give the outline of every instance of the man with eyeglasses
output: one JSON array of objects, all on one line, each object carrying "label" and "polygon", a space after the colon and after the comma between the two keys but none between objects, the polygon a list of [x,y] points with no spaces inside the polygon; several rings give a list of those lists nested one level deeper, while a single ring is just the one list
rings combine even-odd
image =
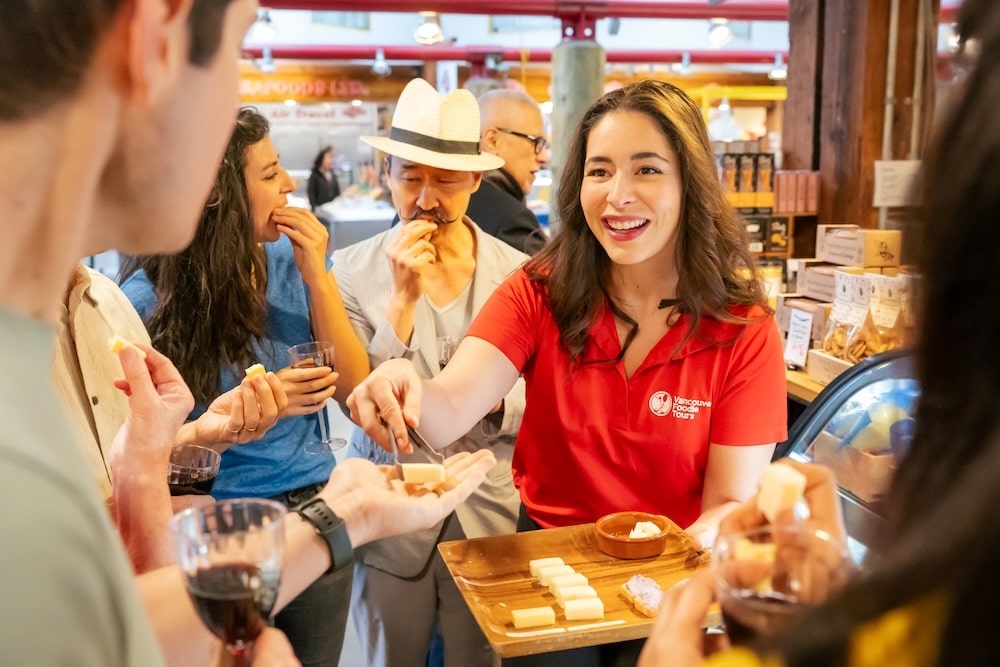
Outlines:
[{"label": "man with eyeglasses", "polygon": [[504,159],[504,167],[484,173],[480,189],[473,194],[467,213],[483,230],[525,253],[533,254],[544,246],[546,238],[535,215],[526,205],[525,196],[531,191],[536,174],[549,159],[548,142],[545,137],[541,110],[535,100],[523,92],[507,90],[492,90],[479,97],[481,132],[481,149],[498,155]]}]

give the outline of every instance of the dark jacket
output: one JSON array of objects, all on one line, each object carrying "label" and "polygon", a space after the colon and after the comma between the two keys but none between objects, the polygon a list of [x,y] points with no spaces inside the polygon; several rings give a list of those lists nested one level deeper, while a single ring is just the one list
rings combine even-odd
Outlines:
[{"label": "dark jacket", "polygon": [[534,213],[526,206],[521,188],[509,173],[502,169],[485,172],[480,188],[472,195],[467,214],[482,230],[529,255],[534,254],[544,246],[546,238]]},{"label": "dark jacket", "polygon": [[317,169],[313,169],[308,180],[307,191],[308,200],[313,211],[318,207],[326,203],[331,201],[341,194],[335,174],[330,180]]}]

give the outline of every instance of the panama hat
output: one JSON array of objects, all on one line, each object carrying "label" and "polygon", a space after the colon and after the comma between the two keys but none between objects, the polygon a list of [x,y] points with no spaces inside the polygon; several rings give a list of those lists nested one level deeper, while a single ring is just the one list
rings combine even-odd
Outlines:
[{"label": "panama hat", "polygon": [[502,167],[505,161],[498,156],[480,151],[480,116],[477,100],[468,90],[457,89],[445,95],[439,94],[425,79],[415,78],[406,85],[399,98],[393,116],[391,128],[388,137],[362,136],[360,140],[373,147],[395,157],[436,168],[457,171],[485,171]]}]

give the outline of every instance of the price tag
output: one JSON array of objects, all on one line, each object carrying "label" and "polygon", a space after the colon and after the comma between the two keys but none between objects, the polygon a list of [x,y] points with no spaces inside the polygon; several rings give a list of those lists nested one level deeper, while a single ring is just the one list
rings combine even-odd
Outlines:
[{"label": "price tag", "polygon": [[811,341],[813,314],[803,310],[792,308],[790,312],[790,320],[784,355],[786,363],[800,368],[804,368]]}]

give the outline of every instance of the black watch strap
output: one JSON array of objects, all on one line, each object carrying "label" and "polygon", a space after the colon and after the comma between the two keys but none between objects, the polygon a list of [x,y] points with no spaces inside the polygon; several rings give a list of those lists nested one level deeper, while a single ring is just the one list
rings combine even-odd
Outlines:
[{"label": "black watch strap", "polygon": [[353,549],[346,528],[345,522],[333,512],[324,499],[317,495],[294,508],[297,513],[312,524],[318,533],[327,543],[331,555],[332,563],[328,572],[339,570],[352,564],[354,560]]}]

